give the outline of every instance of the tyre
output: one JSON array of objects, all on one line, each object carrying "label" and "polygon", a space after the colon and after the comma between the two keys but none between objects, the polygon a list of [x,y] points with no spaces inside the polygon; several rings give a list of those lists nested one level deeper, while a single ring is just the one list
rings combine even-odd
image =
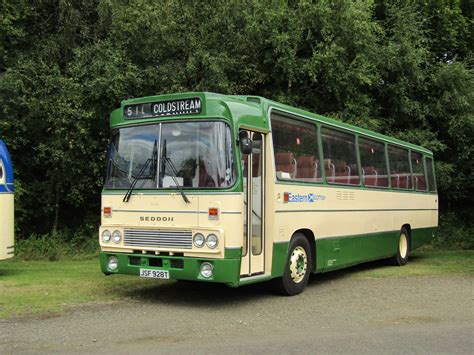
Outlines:
[{"label": "tyre", "polygon": [[407,229],[408,228],[403,227],[400,232],[398,247],[396,255],[392,258],[392,262],[394,265],[401,266],[405,265],[408,261],[409,256],[410,252],[410,235]]},{"label": "tyre", "polygon": [[297,233],[292,238],[289,245],[286,263],[282,277],[275,280],[276,287],[278,292],[285,295],[292,296],[301,293],[307,285],[309,278],[312,264],[311,255],[311,250],[309,242],[303,234]]}]

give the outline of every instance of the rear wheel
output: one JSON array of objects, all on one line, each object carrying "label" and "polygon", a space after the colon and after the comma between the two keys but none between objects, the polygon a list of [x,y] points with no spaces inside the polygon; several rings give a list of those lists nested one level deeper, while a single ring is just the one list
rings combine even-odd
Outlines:
[{"label": "rear wheel", "polygon": [[301,293],[307,284],[310,275],[311,265],[311,251],[309,242],[303,234],[298,233],[293,236],[289,245],[287,258],[284,271],[283,276],[275,281],[278,290],[281,294],[292,296]]},{"label": "rear wheel", "polygon": [[397,253],[396,254],[392,259],[393,264],[400,266],[401,266],[405,265],[408,261],[409,256],[410,252],[410,236],[408,231],[407,228],[403,227],[400,232],[398,247]]}]

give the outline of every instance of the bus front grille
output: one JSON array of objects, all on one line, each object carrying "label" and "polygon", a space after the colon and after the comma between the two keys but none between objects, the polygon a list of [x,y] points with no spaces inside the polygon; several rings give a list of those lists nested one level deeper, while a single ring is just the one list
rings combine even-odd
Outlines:
[{"label": "bus front grille", "polygon": [[188,249],[192,249],[192,231],[188,230],[162,230],[140,229],[124,229],[124,242],[125,246],[142,247],[154,247],[167,248]]}]

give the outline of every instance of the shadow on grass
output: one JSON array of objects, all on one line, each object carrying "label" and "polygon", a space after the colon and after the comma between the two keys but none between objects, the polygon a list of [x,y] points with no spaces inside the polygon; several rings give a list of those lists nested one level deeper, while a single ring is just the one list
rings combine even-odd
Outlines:
[{"label": "shadow on grass", "polygon": [[25,273],[26,272],[25,270],[15,269],[1,269],[0,267],[0,277],[11,276],[13,276]]},{"label": "shadow on grass", "polygon": [[425,262],[429,257],[421,255],[417,255],[417,256],[410,257],[409,262],[408,260],[408,265],[411,264],[417,264]]}]

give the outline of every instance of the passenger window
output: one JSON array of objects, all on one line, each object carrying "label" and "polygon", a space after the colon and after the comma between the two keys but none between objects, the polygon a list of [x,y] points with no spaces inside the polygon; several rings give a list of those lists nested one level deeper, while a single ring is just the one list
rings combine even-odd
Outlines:
[{"label": "passenger window", "polygon": [[401,148],[389,145],[388,149],[389,163],[390,168],[391,184],[392,188],[397,189],[412,189],[413,185],[412,182],[412,178],[409,163],[409,159],[408,150]]},{"label": "passenger window", "polygon": [[436,192],[437,190],[435,178],[434,171],[433,159],[431,158],[426,157],[425,159],[426,165],[427,174],[429,189],[430,192]]},{"label": "passenger window", "polygon": [[423,158],[422,154],[414,152],[411,152],[411,156],[413,175],[415,190],[420,191],[426,191],[427,189],[426,180],[424,170],[423,162]]},{"label": "passenger window", "polygon": [[353,185],[360,185],[360,178],[358,170],[356,154],[355,137],[354,135],[341,132],[331,129],[323,127],[321,132],[324,160],[324,166],[326,174],[326,181],[330,183]]},{"label": "passenger window", "polygon": [[359,152],[360,154],[363,182],[365,186],[376,187],[388,187],[389,185],[387,170],[387,164],[385,156],[385,145],[384,143],[360,137],[359,140]]},{"label": "passenger window", "polygon": [[278,114],[272,113],[271,118],[272,134],[276,173],[278,179],[287,179],[311,182],[320,182],[322,181],[318,156],[318,146],[316,125],[286,117]]}]

